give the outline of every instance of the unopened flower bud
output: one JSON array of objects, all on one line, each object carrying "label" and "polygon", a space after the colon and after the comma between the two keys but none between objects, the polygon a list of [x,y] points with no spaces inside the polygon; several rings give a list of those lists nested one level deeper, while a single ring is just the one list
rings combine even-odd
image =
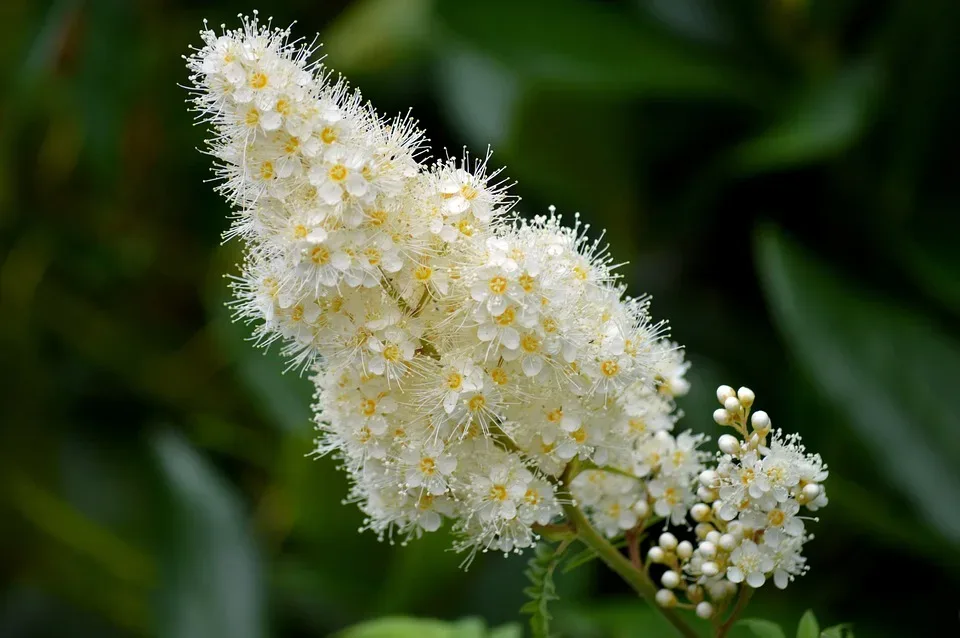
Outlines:
[{"label": "unopened flower bud", "polygon": [[649,561],[653,563],[662,563],[665,557],[665,553],[663,549],[658,546],[654,546],[649,549],[647,557]]},{"label": "unopened flower bud", "polygon": [[696,615],[703,619],[708,619],[712,616],[714,611],[712,605],[708,602],[704,601],[697,604],[696,609]]},{"label": "unopened flower bud", "polygon": [[745,387],[740,387],[737,392],[737,396],[739,401],[745,408],[749,408],[753,403],[755,399],[755,395],[753,391],[749,388]]},{"label": "unopened flower bud", "polygon": [[718,545],[725,551],[729,552],[735,549],[738,544],[737,538],[732,534],[726,533],[728,534],[724,534],[720,537]]},{"label": "unopened flower bud", "polygon": [[709,488],[713,488],[717,486],[718,475],[716,471],[712,470],[704,470],[699,474],[698,478],[701,484],[705,487]]},{"label": "unopened flower bud", "polygon": [[677,546],[678,542],[677,538],[670,532],[666,532],[661,534],[659,538],[659,546],[665,550],[670,551],[674,550]]},{"label": "unopened flower bud", "polygon": [[656,603],[662,607],[669,608],[675,606],[677,602],[675,594],[668,589],[661,589],[656,593],[655,597]]},{"label": "unopened flower bud", "polygon": [[662,585],[666,588],[671,589],[676,588],[680,583],[680,577],[677,572],[672,570],[668,570],[662,575],[661,580]]},{"label": "unopened flower bud", "polygon": [[679,543],[676,549],[676,553],[678,557],[682,560],[687,560],[692,556],[693,552],[693,544],[686,540]]},{"label": "unopened flower bud", "polygon": [[705,576],[710,577],[716,576],[719,572],[719,567],[717,563],[709,561],[702,564],[701,569],[702,572]]},{"label": "unopened flower bud", "polygon": [[633,506],[632,508],[635,514],[636,513],[638,517],[643,518],[648,515],[649,511],[649,506],[646,500],[638,500]]},{"label": "unopened flower bud", "polygon": [[722,385],[718,387],[716,395],[719,403],[723,406],[728,398],[735,397],[736,393],[732,387],[727,385]]},{"label": "unopened flower bud", "polygon": [[695,533],[698,539],[705,539],[709,532],[714,531],[713,526],[707,523],[701,523],[695,526]]},{"label": "unopened flower bud", "polygon": [[713,414],[714,421],[719,425],[730,425],[731,421],[730,413],[722,408],[718,408]]},{"label": "unopened flower bud", "polygon": [[757,411],[751,415],[751,422],[755,430],[761,430],[769,428],[770,424],[770,419],[767,413],[763,411]]},{"label": "unopened flower bud", "polygon": [[724,402],[724,409],[730,413],[735,414],[739,412],[741,408],[741,405],[738,399],[735,396],[727,398]]},{"label": "unopened flower bud", "polygon": [[705,538],[708,542],[715,544],[719,543],[721,536],[720,531],[713,530],[707,534]]},{"label": "unopened flower bud", "polygon": [[809,483],[803,487],[802,491],[803,495],[806,499],[811,501],[815,499],[819,496],[821,489],[819,485],[815,483]]},{"label": "unopened flower bud", "polygon": [[709,541],[704,541],[699,544],[698,550],[703,557],[707,559],[713,559],[716,555],[716,548],[715,544]]},{"label": "unopened flower bud", "polygon": [[732,435],[728,434],[723,434],[718,439],[718,446],[721,451],[726,454],[735,455],[740,451],[740,443],[738,439]]},{"label": "unopened flower bud", "polygon": [[711,512],[710,506],[704,503],[697,503],[691,507],[690,514],[694,521],[698,522],[703,522],[709,519]]},{"label": "unopened flower bud", "polygon": [[712,503],[717,500],[718,494],[715,490],[709,489],[705,487],[701,486],[697,490],[696,494],[698,498],[706,503]]}]

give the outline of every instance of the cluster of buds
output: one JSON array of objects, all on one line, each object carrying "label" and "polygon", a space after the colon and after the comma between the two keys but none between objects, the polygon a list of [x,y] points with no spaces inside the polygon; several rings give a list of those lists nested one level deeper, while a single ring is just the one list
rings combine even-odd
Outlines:
[{"label": "cluster of buds", "polygon": [[[815,511],[828,503],[823,483],[827,476],[827,469],[819,455],[807,453],[797,434],[786,435],[773,429],[769,415],[763,411],[751,412],[755,397],[751,389],[722,386],[717,389],[717,399],[723,407],[715,411],[714,419],[719,425],[731,427],[737,434],[722,434],[717,441],[719,449],[716,468],[701,471],[696,489],[697,501],[688,512],[695,523],[696,546],[686,541],[678,543],[672,534],[664,534],[648,554],[648,561],[666,565],[668,569],[661,578],[662,587],[656,599],[663,606],[691,605],[701,617],[711,617],[718,603],[723,605],[741,587],[760,588],[769,578],[781,589],[808,569],[801,552],[803,545],[813,537],[805,531],[805,520],[816,520],[804,515],[804,510]],[[677,593],[682,593],[688,602],[680,603]]]}]

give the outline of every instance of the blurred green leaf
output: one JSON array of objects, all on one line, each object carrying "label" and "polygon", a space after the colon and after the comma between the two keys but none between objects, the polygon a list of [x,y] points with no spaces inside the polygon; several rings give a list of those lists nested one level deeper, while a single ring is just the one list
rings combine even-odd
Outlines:
[{"label": "blurred green leaf", "polygon": [[956,382],[960,377],[960,346],[934,326],[928,318],[903,308],[901,304],[871,295],[832,272],[775,229],[767,229],[757,235],[757,258],[764,288],[776,320],[797,361],[823,393],[848,420],[889,477],[912,501],[933,527],[954,544],[960,543],[960,510],[943,504],[960,502],[960,438],[960,395],[956,391]]},{"label": "blurred green leaf", "polygon": [[[563,628],[563,635],[590,637],[617,638],[635,638],[639,636],[676,636],[676,630],[659,612],[643,600],[633,599],[610,601],[594,601],[590,606],[560,606],[556,611],[557,625]],[[706,637],[713,635],[710,624],[690,614],[684,616],[684,620],[698,635]]]},{"label": "blurred green leaf", "polygon": [[325,50],[330,52],[333,67],[344,73],[366,73],[391,68],[423,47],[429,35],[429,31],[433,0],[360,0],[349,4],[325,32]]},{"label": "blurred green leaf", "polygon": [[839,154],[857,142],[865,130],[879,92],[880,76],[878,68],[870,63],[860,63],[840,71],[827,80],[812,86],[787,105],[784,111],[766,131],[737,147],[733,159],[739,171],[750,173],[777,170],[815,162]]},{"label": "blurred green leaf", "polygon": [[851,625],[846,623],[824,629],[819,638],[854,638],[854,633]]},{"label": "blurred green leaf", "polygon": [[[735,623],[734,627],[744,629],[756,638],[786,638],[784,632],[779,625],[771,621],[760,619],[749,618],[740,620]],[[735,637],[738,633],[742,634],[744,632],[734,632]]]},{"label": "blurred green leaf", "polygon": [[175,638],[208,638],[212,636],[229,636],[233,638],[259,638],[265,635],[265,623],[261,571],[256,549],[240,502],[233,490],[185,440],[171,431],[161,431],[151,442],[161,476],[170,498],[167,542],[162,549],[161,582],[156,602],[160,636]]},{"label": "blurred green leaf", "polygon": [[819,624],[812,610],[807,610],[800,619],[797,631],[796,638],[820,638]]},{"label": "blurred green leaf", "polygon": [[363,623],[339,632],[335,638],[521,638],[522,633],[518,625],[510,625],[491,630],[486,629],[482,620],[470,618],[451,623],[437,620],[396,617],[387,617]]},{"label": "blurred green leaf", "polygon": [[629,15],[598,4],[574,2],[570,0],[537,0],[526,2],[513,2],[509,0],[489,0],[483,3],[461,2],[440,2],[438,9],[439,20],[453,34],[534,83],[571,90],[600,92],[620,95],[738,97],[751,94],[752,84],[738,69],[727,65],[717,56],[658,30],[643,27]]}]

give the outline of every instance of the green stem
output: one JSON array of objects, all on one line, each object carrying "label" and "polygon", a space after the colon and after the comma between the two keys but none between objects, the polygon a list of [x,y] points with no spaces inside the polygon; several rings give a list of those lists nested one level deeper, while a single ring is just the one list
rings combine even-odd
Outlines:
[{"label": "green stem", "polygon": [[592,527],[580,509],[572,504],[565,504],[563,508],[569,522],[573,525],[577,532],[578,539],[596,552],[599,557],[643,598],[644,598],[666,618],[684,638],[697,638],[697,633],[672,609],[663,608],[656,604],[655,599],[657,588],[651,580],[643,571],[635,569],[631,562]]},{"label": "green stem", "polygon": [[738,618],[745,608],[753,593],[754,589],[743,583],[740,587],[739,595],[735,606],[729,617],[717,631],[716,638],[724,638],[728,633]]}]

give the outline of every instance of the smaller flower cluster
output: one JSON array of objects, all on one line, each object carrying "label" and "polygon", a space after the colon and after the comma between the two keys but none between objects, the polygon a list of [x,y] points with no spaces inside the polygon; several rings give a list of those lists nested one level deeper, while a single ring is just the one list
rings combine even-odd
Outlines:
[{"label": "smaller flower cluster", "polygon": [[[679,542],[669,531],[648,552],[648,561],[667,566],[656,599],[661,606],[690,605],[700,617],[712,617],[716,603],[728,600],[743,585],[758,589],[770,578],[780,590],[808,569],[801,547],[813,537],[805,531],[805,520],[815,520],[803,515],[803,510],[815,511],[828,504],[823,482],[828,476],[827,468],[818,454],[807,453],[798,435],[772,429],[770,417],[762,410],[749,414],[755,398],[751,389],[722,386],[717,389],[717,398],[723,407],[715,411],[714,419],[719,425],[732,427],[737,434],[724,434],[718,438],[719,452],[716,469],[703,470],[698,476],[697,501],[688,511],[695,523],[696,545],[688,541]],[[682,594],[689,603],[679,603],[678,594]]]}]

